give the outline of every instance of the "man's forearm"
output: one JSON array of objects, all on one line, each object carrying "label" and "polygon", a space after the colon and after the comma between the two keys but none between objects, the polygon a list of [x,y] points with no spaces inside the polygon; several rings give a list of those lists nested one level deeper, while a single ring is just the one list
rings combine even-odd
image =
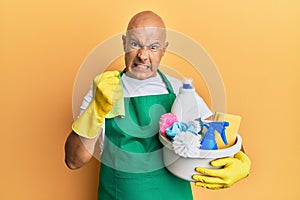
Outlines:
[{"label": "man's forearm", "polygon": [[65,144],[65,162],[67,166],[71,169],[77,169],[81,167],[87,163],[92,157],[95,148],[95,144],[96,144],[99,137],[99,133],[96,138],[90,139],[84,138],[78,135],[74,132],[72,131],[68,137]]}]

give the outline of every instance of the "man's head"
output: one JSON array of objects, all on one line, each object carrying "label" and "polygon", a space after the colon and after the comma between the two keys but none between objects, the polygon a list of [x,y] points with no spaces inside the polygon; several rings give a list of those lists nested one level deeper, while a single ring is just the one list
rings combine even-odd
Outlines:
[{"label": "man's head", "polygon": [[133,16],[128,25],[126,35],[122,36],[125,55],[126,74],[131,77],[143,80],[151,77],[156,76],[158,67],[167,47],[165,25],[162,19],[156,14],[151,11],[143,11]]}]

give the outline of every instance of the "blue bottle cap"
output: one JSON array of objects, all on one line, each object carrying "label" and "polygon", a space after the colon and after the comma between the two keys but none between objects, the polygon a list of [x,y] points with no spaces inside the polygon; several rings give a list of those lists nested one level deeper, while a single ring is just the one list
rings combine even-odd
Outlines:
[{"label": "blue bottle cap", "polygon": [[183,78],[182,82],[183,84],[183,88],[186,89],[193,89],[193,79],[191,78]]}]

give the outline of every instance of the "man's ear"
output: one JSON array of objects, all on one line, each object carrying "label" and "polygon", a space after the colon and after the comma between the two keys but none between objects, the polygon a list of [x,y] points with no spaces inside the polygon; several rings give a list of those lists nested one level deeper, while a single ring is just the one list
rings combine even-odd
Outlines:
[{"label": "man's ear", "polygon": [[126,51],[126,35],[122,35],[123,49],[125,53]]},{"label": "man's ear", "polygon": [[163,52],[165,55],[165,52],[169,44],[168,42],[165,42],[165,44],[163,48]]}]

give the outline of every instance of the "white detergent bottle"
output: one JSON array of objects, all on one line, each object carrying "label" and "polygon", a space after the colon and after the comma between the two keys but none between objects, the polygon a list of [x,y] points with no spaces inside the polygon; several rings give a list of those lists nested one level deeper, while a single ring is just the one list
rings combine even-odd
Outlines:
[{"label": "white detergent bottle", "polygon": [[187,122],[195,120],[195,119],[200,117],[200,106],[196,98],[196,94],[195,90],[193,86],[193,79],[191,78],[184,78],[182,81],[182,87],[180,87],[179,93],[176,98],[171,109],[171,113],[175,114],[180,122]]}]

